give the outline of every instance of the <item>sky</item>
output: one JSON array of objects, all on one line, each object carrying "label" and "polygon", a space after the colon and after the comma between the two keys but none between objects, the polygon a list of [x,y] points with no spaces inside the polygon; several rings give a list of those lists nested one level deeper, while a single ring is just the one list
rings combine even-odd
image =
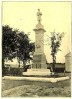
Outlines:
[{"label": "sky", "polygon": [[[47,38],[47,34],[49,37],[54,30],[59,33],[60,31],[60,33],[64,32],[65,33],[60,49],[63,51],[58,52],[57,55],[57,62],[60,63],[64,63],[65,61],[65,55],[71,51],[71,3],[69,2],[10,2],[6,1],[4,2],[3,0],[2,7],[2,25],[9,25],[11,27],[19,29],[20,31],[24,31],[26,33],[30,33],[29,38],[33,41],[35,41],[35,32],[33,30],[35,27],[37,23],[37,18],[36,14],[38,9],[40,9],[40,11],[41,11],[43,15],[42,16],[42,24],[44,27],[44,28],[46,31],[44,35],[45,44],[47,44],[46,40]],[[46,58],[49,63],[52,62],[52,58],[50,54],[51,54],[50,46],[48,45],[44,45],[44,50],[46,57]]]}]

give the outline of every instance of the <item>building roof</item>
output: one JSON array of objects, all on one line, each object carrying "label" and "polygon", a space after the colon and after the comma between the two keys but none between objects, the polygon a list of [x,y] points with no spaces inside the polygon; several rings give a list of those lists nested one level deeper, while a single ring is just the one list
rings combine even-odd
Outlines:
[{"label": "building roof", "polygon": [[69,52],[69,53],[64,56],[67,57],[71,56],[71,52]]}]

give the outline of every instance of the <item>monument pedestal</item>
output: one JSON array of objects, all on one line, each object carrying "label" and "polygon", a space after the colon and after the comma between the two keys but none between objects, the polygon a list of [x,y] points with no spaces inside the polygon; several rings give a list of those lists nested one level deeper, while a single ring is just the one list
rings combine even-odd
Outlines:
[{"label": "monument pedestal", "polygon": [[33,60],[33,64],[31,68],[36,69],[47,69],[46,58],[45,54],[43,53],[34,53]]},{"label": "monument pedestal", "polygon": [[45,76],[50,75],[51,71],[50,73],[50,69],[47,69],[46,58],[44,53],[34,53],[33,60],[33,66],[32,64],[31,69],[28,69],[27,72],[23,72],[23,75],[28,76]]}]

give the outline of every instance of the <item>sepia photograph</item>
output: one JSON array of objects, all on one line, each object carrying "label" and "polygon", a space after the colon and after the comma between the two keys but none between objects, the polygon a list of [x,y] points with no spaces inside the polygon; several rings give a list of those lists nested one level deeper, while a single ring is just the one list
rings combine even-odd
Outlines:
[{"label": "sepia photograph", "polygon": [[1,22],[2,34],[2,78],[1,87],[2,85],[1,92],[1,97],[28,97],[55,97],[71,97],[71,54],[71,26],[72,22],[71,20],[72,14],[71,16],[72,6],[71,2],[64,2],[58,1],[60,2],[54,1],[27,1],[2,1],[2,10],[1,8],[2,13],[1,17],[2,23]]}]

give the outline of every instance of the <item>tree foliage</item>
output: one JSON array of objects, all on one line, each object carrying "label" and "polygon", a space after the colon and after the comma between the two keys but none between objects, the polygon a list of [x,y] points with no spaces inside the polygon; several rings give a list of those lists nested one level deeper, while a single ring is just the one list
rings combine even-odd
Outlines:
[{"label": "tree foliage", "polygon": [[2,29],[2,50],[3,54],[2,52],[4,60],[5,58],[9,58],[10,59],[12,55],[11,56],[12,52],[15,52],[16,46],[17,39],[16,41],[17,34],[15,33],[18,32],[14,30],[7,25],[5,26],[3,26]]},{"label": "tree foliage", "polygon": [[25,66],[25,61],[30,58],[30,57],[29,53],[33,51],[34,51],[34,43],[30,43],[29,40],[28,35],[23,32],[21,32],[17,29],[14,29],[7,25],[6,25],[2,27],[2,69],[4,73],[4,67],[5,69],[4,63],[5,59],[9,59],[10,60],[15,57],[19,58],[18,59],[18,62],[20,62],[20,60],[23,61],[23,62]]},{"label": "tree foliage", "polygon": [[55,67],[56,59],[56,55],[58,51],[62,51],[59,49],[61,45],[62,39],[64,36],[64,32],[62,33],[57,33],[54,31],[55,32],[51,32],[51,37],[50,38],[51,44],[50,49],[51,47],[51,52],[53,63],[52,68],[51,66],[51,71],[54,72],[55,72]]},{"label": "tree foliage", "polygon": [[28,35],[24,34],[24,32],[20,32],[17,37],[17,47],[18,45],[17,50],[17,55],[19,59],[20,62],[20,60],[23,61],[24,67],[25,65],[25,61],[29,59],[31,59],[30,54],[29,53],[34,51],[35,47],[34,48],[34,43],[30,43],[29,40]]},{"label": "tree foliage", "polygon": [[11,60],[13,57],[13,55],[12,55],[16,48],[16,36],[17,38],[16,32],[18,31],[15,31],[7,25],[6,25],[2,27],[2,72],[4,75],[5,71],[5,67],[4,62],[6,58],[7,60],[7,58]]}]

